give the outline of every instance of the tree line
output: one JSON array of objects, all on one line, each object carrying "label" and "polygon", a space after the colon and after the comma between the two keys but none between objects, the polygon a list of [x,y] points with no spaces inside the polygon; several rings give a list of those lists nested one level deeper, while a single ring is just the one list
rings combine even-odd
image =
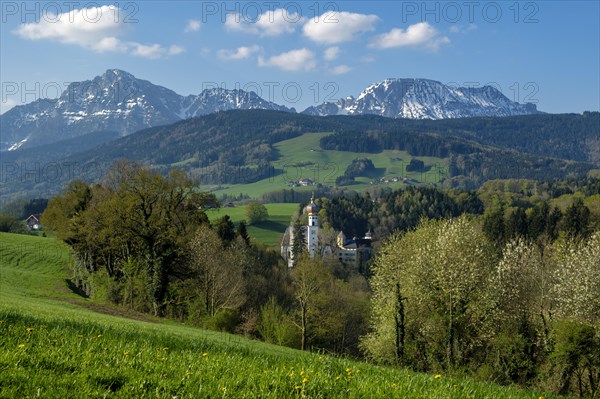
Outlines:
[{"label": "tree line", "polygon": [[[71,248],[73,255],[73,281],[81,291],[99,301],[106,301],[137,311],[170,318],[211,329],[238,333],[276,343],[304,349],[320,349],[359,357],[358,343],[360,335],[366,334],[369,290],[366,279],[355,271],[345,270],[334,258],[316,261],[307,257],[304,250],[299,250],[297,267],[291,272],[277,251],[250,240],[244,221],[235,225],[227,214],[211,224],[203,210],[219,205],[214,195],[197,191],[195,183],[180,172],[173,172],[167,176],[133,163],[121,161],[112,168],[102,182],[92,185],[79,181],[70,182],[64,193],[51,199],[42,216],[42,223]],[[255,217],[264,217],[262,206],[256,203]]]},{"label": "tree line", "polygon": [[560,180],[539,181],[520,179],[490,180],[476,191],[470,191],[422,186],[412,186],[395,190],[388,188],[374,189],[361,193],[350,191],[339,191],[318,202],[324,210],[322,224],[326,222],[337,230],[342,230],[349,236],[363,236],[369,228],[380,241],[395,231],[407,231],[416,227],[422,218],[435,219],[456,217],[465,213],[479,217],[487,235],[498,243],[500,247],[511,238],[520,235],[535,240],[544,232],[554,240],[561,232],[571,235],[586,235],[600,227],[600,178],[589,177]]}]

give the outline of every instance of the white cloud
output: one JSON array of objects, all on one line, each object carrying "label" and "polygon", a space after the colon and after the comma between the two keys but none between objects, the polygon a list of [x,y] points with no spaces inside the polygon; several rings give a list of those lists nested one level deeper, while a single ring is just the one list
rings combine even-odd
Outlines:
[{"label": "white cloud", "polygon": [[178,45],[173,45],[168,48],[163,47],[158,44],[147,45],[143,45],[138,43],[129,43],[131,46],[131,55],[151,59],[159,59],[167,55],[176,55],[180,54],[186,50]]},{"label": "white cloud", "polygon": [[471,23],[464,26],[462,25],[452,25],[449,30],[452,33],[465,33],[478,29],[478,27],[475,23]]},{"label": "white cloud", "polygon": [[218,57],[223,60],[240,60],[248,58],[260,50],[260,46],[254,45],[252,46],[243,46],[233,50],[222,49],[217,52]]},{"label": "white cloud", "polygon": [[50,39],[69,44],[75,44],[83,46],[91,46],[100,39],[119,36],[126,33],[128,26],[121,22],[118,17],[120,10],[114,6],[102,6],[83,9],[74,9],[67,13],[56,15],[48,13],[37,22],[21,24],[14,32],[25,39],[34,40]]},{"label": "white cloud", "polygon": [[422,46],[427,47],[433,50],[437,50],[441,45],[450,43],[448,37],[443,36],[433,27],[426,22],[421,22],[409,26],[406,30],[395,28],[389,32],[375,37],[369,46],[382,49],[398,47]]},{"label": "white cloud", "polygon": [[100,53],[107,52],[119,52],[153,59],[160,58],[165,55],[172,55],[181,53],[184,49],[176,45],[166,48],[159,44],[146,44],[130,41],[125,41],[119,38],[127,34],[130,29],[121,16],[125,13],[117,7],[105,5],[105,6],[77,9],[73,9],[69,12],[56,15],[48,13],[37,22],[27,23],[21,25],[12,32],[26,40],[48,40],[70,45],[76,45],[85,49]]},{"label": "white cloud", "polygon": [[329,11],[316,18],[311,19],[307,21],[303,28],[303,34],[310,39],[315,42],[323,44],[336,44],[353,40],[357,34],[374,30],[374,24],[380,19],[376,15],[372,15],[345,12]]},{"label": "white cloud", "polygon": [[192,32],[196,32],[200,30],[201,26],[201,24],[199,20],[189,20],[184,30],[184,32],[188,33]]},{"label": "white cloud", "polygon": [[133,47],[131,54],[137,56],[152,59],[157,59],[163,56],[165,49],[157,44],[149,45],[145,45],[139,44]]},{"label": "white cloud", "polygon": [[340,53],[340,48],[336,46],[332,47],[328,47],[324,52],[324,59],[328,61],[332,61],[338,58]]},{"label": "white cloud", "polygon": [[352,68],[346,65],[339,65],[337,66],[336,66],[330,70],[330,73],[334,75],[340,75],[345,74],[351,71],[353,69]]},{"label": "white cloud", "polygon": [[281,9],[270,10],[252,19],[240,14],[227,14],[225,24],[227,30],[236,31],[258,35],[262,37],[267,36],[277,36],[294,32],[297,25],[304,23],[305,19],[297,13],[290,13],[285,9]]},{"label": "white cloud", "polygon": [[106,37],[101,39],[95,43],[91,45],[91,49],[97,52],[117,52],[126,53],[130,47],[125,43],[124,43],[119,39],[115,37]]},{"label": "white cloud", "polygon": [[261,56],[258,60],[258,65],[262,67],[267,66],[271,66],[279,68],[286,71],[307,71],[312,70],[317,66],[315,54],[311,51],[305,48],[285,52],[274,56],[273,56],[266,60]]},{"label": "white cloud", "polygon": [[177,55],[182,53],[185,52],[185,48],[177,45],[171,45],[168,50],[168,54],[171,55]]}]

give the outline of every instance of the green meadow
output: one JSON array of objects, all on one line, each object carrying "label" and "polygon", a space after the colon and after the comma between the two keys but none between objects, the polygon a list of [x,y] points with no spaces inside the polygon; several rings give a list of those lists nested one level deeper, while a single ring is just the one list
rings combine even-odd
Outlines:
[{"label": "green meadow", "polygon": [[[246,184],[236,184],[219,187],[209,187],[216,195],[244,193],[253,198],[258,198],[264,193],[284,189],[289,189],[288,183],[303,178],[309,178],[319,183],[330,186],[335,186],[336,177],[343,175],[346,169],[355,158],[370,158],[377,169],[367,177],[356,178],[357,184],[345,187],[352,190],[363,191],[374,186],[369,183],[374,179],[398,177],[399,178],[408,177],[419,183],[436,183],[446,177],[448,172],[448,160],[431,157],[414,157],[404,151],[386,150],[377,154],[326,150],[320,149],[319,142],[321,138],[332,133],[307,133],[301,136],[280,142],[273,145],[278,155],[278,160],[273,162],[275,169],[274,175],[266,179]],[[413,158],[421,160],[431,169],[426,172],[406,172],[406,167]],[[401,181],[392,183],[382,183],[376,186],[398,188],[406,185]],[[293,188],[299,191],[310,191],[314,189],[309,186]]]},{"label": "green meadow", "polygon": [[[268,220],[255,223],[247,226],[248,233],[251,238],[268,246],[279,246],[281,241],[282,236],[288,226],[289,226],[291,217],[298,208],[299,204],[277,203],[265,204],[269,214]],[[232,221],[236,224],[245,219],[246,206],[242,205],[229,208],[225,208],[211,209],[206,212],[211,222],[228,214]]]},{"label": "green meadow", "polygon": [[299,398],[488,398],[493,399],[524,398],[535,399],[556,397],[510,387],[501,387],[466,379],[449,377],[442,373],[434,375],[421,374],[395,367],[378,366],[351,360],[275,346],[237,336],[203,330],[122,310],[78,296],[67,287],[70,258],[67,248],[53,239],[0,233],[0,398]]}]

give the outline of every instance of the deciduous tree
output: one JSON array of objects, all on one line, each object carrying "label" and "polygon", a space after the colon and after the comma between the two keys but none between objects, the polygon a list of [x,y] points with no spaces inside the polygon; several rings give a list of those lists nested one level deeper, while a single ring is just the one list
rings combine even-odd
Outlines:
[{"label": "deciduous tree", "polygon": [[[490,304],[486,294],[494,260],[494,252],[490,243],[478,228],[464,216],[456,219],[436,221],[423,221],[416,230],[403,234],[394,234],[383,244],[375,261],[371,283],[374,291],[372,303],[372,331],[361,344],[369,356],[382,361],[396,362],[405,352],[409,363],[418,368],[429,368],[436,364],[450,368],[469,361],[485,339]],[[399,315],[404,313],[404,322]]]},{"label": "deciduous tree", "polygon": [[245,213],[246,220],[250,225],[258,222],[267,220],[269,216],[267,208],[263,204],[256,202],[252,202],[247,205]]},{"label": "deciduous tree", "polygon": [[193,272],[193,277],[196,287],[196,294],[203,297],[207,316],[213,316],[221,310],[226,309],[236,310],[245,302],[245,286],[240,255],[230,248],[225,248],[218,234],[207,225],[202,225],[190,242],[190,266]]},{"label": "deciduous tree", "polygon": [[322,259],[318,258],[311,258],[306,254],[301,254],[296,260],[296,264],[292,270],[292,284],[294,291],[294,297],[296,302],[298,319],[299,319],[298,325],[301,333],[301,350],[305,350],[307,346],[307,340],[312,321],[312,317],[316,308],[316,296],[322,288],[332,277],[324,265]]}]

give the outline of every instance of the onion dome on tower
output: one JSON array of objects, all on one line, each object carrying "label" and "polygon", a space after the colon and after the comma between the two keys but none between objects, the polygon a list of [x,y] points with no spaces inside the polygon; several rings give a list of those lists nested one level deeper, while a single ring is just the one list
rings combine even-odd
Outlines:
[{"label": "onion dome on tower", "polygon": [[318,208],[319,208],[314,202],[314,194],[312,195],[310,203],[305,207],[306,213],[307,211],[308,216],[316,216],[318,212]]}]

